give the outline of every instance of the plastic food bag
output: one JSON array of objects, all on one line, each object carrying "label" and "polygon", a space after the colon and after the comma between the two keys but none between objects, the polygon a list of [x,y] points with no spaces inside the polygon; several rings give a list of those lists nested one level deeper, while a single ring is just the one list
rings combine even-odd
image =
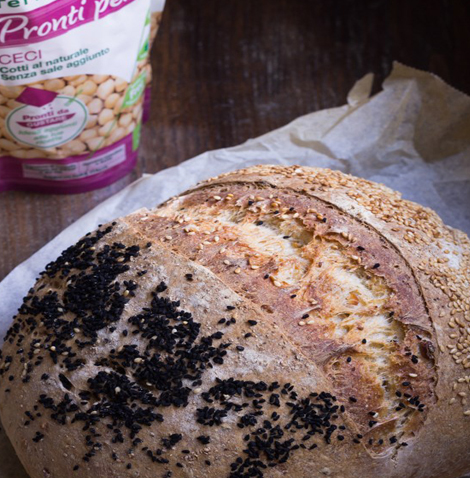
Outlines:
[{"label": "plastic food bag", "polygon": [[0,0],[0,191],[12,189],[54,193],[78,193],[106,186],[128,173],[136,164],[142,122],[147,114],[150,98],[149,87],[152,73],[149,61],[149,50],[159,26],[165,0]]}]

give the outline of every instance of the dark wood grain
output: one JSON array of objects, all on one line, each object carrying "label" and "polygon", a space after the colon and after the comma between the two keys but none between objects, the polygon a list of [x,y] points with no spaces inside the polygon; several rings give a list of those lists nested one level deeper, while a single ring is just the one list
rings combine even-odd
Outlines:
[{"label": "dark wood grain", "polygon": [[152,58],[156,73],[153,88],[152,120],[145,127],[140,164],[134,172],[114,185],[91,193],[72,196],[51,196],[12,192],[0,194],[0,278],[87,211],[146,172],[154,173],[210,149],[234,145],[283,125],[301,115],[316,110],[343,104],[348,91],[356,80],[368,72],[377,73],[375,89],[389,72],[393,60],[434,72],[460,90],[470,94],[470,2],[463,0],[389,1],[323,0],[169,0]]}]

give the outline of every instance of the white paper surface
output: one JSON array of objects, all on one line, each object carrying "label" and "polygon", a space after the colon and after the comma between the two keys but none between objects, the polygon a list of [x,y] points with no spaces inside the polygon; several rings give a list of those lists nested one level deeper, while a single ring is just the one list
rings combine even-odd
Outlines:
[{"label": "white paper surface", "polygon": [[[440,214],[446,223],[470,233],[470,98],[454,89],[435,76],[395,63],[393,71],[383,84],[383,91],[369,98],[373,76],[369,74],[353,86],[345,106],[320,111],[301,117],[284,127],[236,147],[209,152],[152,176],[145,176],[95,208],[65,230],[48,244],[9,274],[0,285],[0,336],[3,337],[23,297],[34,283],[39,272],[64,249],[101,224],[129,213],[141,207],[153,208],[166,199],[187,189],[202,179],[240,168],[258,164],[295,164],[331,168],[383,183],[403,193],[404,197],[430,207]],[[26,477],[4,436],[0,432],[0,478],[22,478]]]}]

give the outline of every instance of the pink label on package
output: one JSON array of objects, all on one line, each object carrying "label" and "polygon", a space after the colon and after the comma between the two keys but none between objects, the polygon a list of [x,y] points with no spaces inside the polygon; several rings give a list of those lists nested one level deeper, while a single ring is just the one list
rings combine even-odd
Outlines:
[{"label": "pink label on package", "polygon": [[126,159],[126,148],[124,144],[109,152],[99,156],[95,156],[90,159],[66,164],[23,164],[23,174],[25,178],[29,178],[42,179],[56,181],[62,181],[85,178],[105,171],[125,161]]},{"label": "pink label on package", "polygon": [[31,13],[24,13],[0,15],[0,45],[8,44],[9,46],[34,43],[55,37],[90,22],[97,21],[121,9],[136,0],[62,0],[55,5],[43,7]]},{"label": "pink label on package", "polygon": [[66,158],[59,161],[41,158],[35,159],[19,160],[11,156],[3,156],[0,161],[0,192],[12,189],[40,192],[52,192],[60,194],[71,194],[88,191],[107,186],[132,170],[137,160],[137,149],[138,141],[134,134],[130,134],[118,142],[95,153],[91,156],[87,154]]}]

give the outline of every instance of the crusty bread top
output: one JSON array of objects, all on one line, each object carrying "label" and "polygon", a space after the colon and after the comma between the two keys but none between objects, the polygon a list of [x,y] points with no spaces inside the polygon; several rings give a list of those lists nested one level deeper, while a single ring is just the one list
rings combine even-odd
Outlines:
[{"label": "crusty bread top", "polygon": [[[470,411],[465,398],[470,385],[470,335],[469,240],[463,233],[446,227],[434,212],[408,201],[381,185],[328,170],[261,166],[213,178],[153,211],[141,210],[85,239],[50,266],[27,299],[9,334],[0,365],[0,414],[20,457],[35,455],[28,469],[34,478],[46,469],[61,477],[78,465],[78,476],[153,476],[163,470],[178,476],[294,476],[454,478],[470,469],[465,442],[470,437]],[[179,355],[169,332],[181,334],[181,348],[194,354],[195,363],[185,357],[182,375],[169,365]],[[215,426],[207,451],[195,437],[205,435],[209,421]],[[311,432],[312,422],[319,428],[302,440],[291,434],[297,426]],[[50,449],[63,441],[68,459],[58,459]],[[31,415],[19,427],[18,403]],[[251,393],[249,414],[236,404]],[[274,425],[277,409],[282,436]],[[298,422],[288,427],[293,409]],[[271,418],[263,423],[256,410]],[[186,463],[177,460],[178,454],[186,455]],[[277,394],[277,382],[287,392]],[[141,451],[151,460],[141,463]],[[312,444],[321,448],[312,456]],[[57,366],[44,377],[54,361]],[[272,457],[270,446],[279,448]],[[158,316],[167,317],[159,326]]]}]

